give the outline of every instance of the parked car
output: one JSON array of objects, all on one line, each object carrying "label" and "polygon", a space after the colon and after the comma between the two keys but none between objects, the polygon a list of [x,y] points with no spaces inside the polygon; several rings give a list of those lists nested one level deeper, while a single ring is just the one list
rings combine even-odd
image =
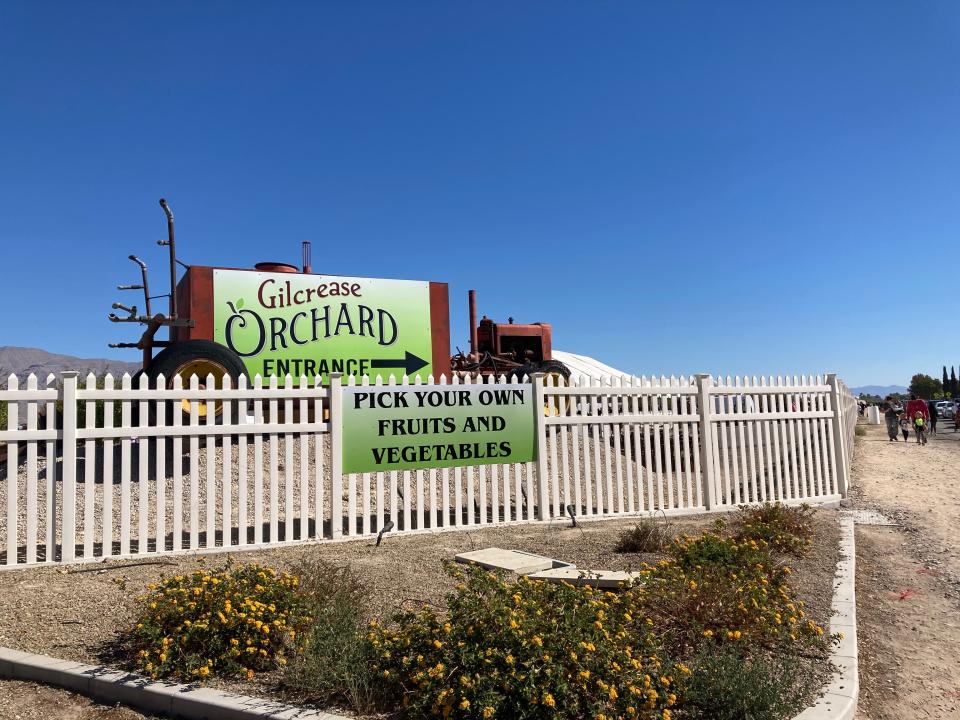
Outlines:
[{"label": "parked car", "polygon": [[938,417],[943,418],[954,418],[957,411],[957,403],[953,401],[938,401],[935,405]]}]

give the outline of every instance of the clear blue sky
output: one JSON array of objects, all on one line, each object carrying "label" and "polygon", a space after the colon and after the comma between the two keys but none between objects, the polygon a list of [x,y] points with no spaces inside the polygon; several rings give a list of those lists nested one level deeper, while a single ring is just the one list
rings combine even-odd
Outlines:
[{"label": "clear blue sky", "polygon": [[221,3],[19,2],[0,3],[0,241],[3,269],[0,345],[22,345],[87,356],[137,356],[106,349],[108,340],[133,340],[138,331],[106,321],[117,283],[136,280],[129,252],[148,259],[161,292],[165,225],[156,199],[167,197],[176,213],[180,254],[189,263],[246,266],[263,259],[298,261],[300,240],[312,239],[316,272],[449,281],[454,342],[467,345],[466,290],[478,289],[481,311],[496,318],[553,322],[556,346],[638,373],[765,373],[837,370],[850,384],[903,383],[918,369],[939,376],[941,364],[960,364],[960,251],[960,4],[955,2],[357,3]]}]

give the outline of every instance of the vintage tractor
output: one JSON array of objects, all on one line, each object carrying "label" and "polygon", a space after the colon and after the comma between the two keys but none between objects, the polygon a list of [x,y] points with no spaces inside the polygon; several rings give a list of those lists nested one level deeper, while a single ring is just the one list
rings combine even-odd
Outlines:
[{"label": "vintage tractor", "polygon": [[450,359],[453,372],[501,376],[501,375],[523,377],[538,372],[559,376],[566,380],[570,378],[570,371],[562,362],[552,359],[552,327],[549,323],[515,324],[511,316],[507,324],[497,323],[485,316],[477,323],[476,290],[470,290],[468,294],[470,338],[470,354],[459,353]]},{"label": "vintage tractor", "polygon": [[[178,374],[186,384],[194,374],[204,383],[212,375],[218,386],[226,375],[235,382],[242,375],[311,377],[336,372],[357,376],[434,374],[528,375],[538,371],[569,378],[569,369],[551,357],[551,326],[547,324],[500,324],[485,317],[477,324],[475,290],[469,293],[471,339],[469,354],[450,355],[448,287],[446,283],[327,276],[312,273],[309,242],[303,242],[303,268],[283,263],[259,263],[252,269],[190,266],[177,259],[173,214],[165,199],[159,200],[167,220],[168,238],[157,243],[168,248],[170,293],[150,295],[147,265],[135,255],[128,256],[140,269],[140,283],[117,286],[122,291],[142,291],[145,310],[115,302],[112,309],[125,311],[125,316],[109,313],[111,322],[129,322],[146,326],[138,342],[111,343],[112,348],[136,348],[142,352],[142,371],[152,382],[162,374],[169,388]],[[168,313],[153,313],[153,300],[168,297]],[[166,341],[155,336],[164,326],[170,330]],[[190,401],[183,401],[183,411],[189,413]],[[178,265],[185,269],[178,282]],[[223,406],[215,405],[219,416]]]}]

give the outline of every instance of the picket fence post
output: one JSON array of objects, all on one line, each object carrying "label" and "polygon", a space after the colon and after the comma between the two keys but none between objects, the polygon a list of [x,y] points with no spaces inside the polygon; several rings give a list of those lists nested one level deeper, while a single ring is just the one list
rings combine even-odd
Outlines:
[{"label": "picket fence post", "polygon": [[331,516],[331,537],[335,539],[342,537],[343,525],[343,488],[342,465],[342,436],[343,432],[342,411],[342,373],[331,373],[329,376],[330,406],[329,424],[331,441],[331,489],[330,494]]},{"label": "picket fence post", "polygon": [[846,497],[848,484],[847,471],[847,454],[841,397],[836,373],[828,373],[826,377],[827,383],[831,388],[831,401],[833,414],[831,420],[833,431],[834,452],[836,460],[834,469],[837,483],[837,491],[842,497]]},{"label": "picket fence post", "polygon": [[541,372],[534,372],[530,378],[533,390],[533,401],[534,423],[537,445],[536,469],[538,488],[538,503],[537,520],[548,520],[550,517],[548,493],[548,485],[549,479],[547,461],[547,443],[546,436],[547,430],[544,413],[545,402],[544,381],[545,374]]},{"label": "picket fence post", "polygon": [[696,374],[696,381],[698,392],[699,431],[700,441],[700,463],[702,476],[703,496],[704,505],[706,510],[712,510],[716,504],[715,466],[713,461],[715,440],[711,418],[712,411],[710,391],[713,382],[711,374]]},{"label": "picket fence post", "polygon": [[76,526],[76,493],[77,395],[77,382],[78,372],[74,371],[61,372],[60,399],[63,410],[62,431],[62,441],[63,447],[61,479],[62,501],[61,558],[65,563],[75,560]]}]

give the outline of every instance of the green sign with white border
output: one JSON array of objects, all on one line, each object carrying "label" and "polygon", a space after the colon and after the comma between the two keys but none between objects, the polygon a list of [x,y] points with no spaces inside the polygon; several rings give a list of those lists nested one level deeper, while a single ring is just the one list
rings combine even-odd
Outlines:
[{"label": "green sign with white border", "polygon": [[372,378],[418,374],[425,378],[432,373],[432,348],[429,282],[285,273],[270,273],[213,269],[214,312],[214,340],[239,354],[250,376],[321,376],[326,384],[329,373],[338,372],[358,378],[366,375]]},{"label": "green sign with white border", "polygon": [[346,386],[342,390],[342,429],[343,473],[349,473],[527,462],[536,459],[536,447],[533,390],[530,384],[479,385]]}]

